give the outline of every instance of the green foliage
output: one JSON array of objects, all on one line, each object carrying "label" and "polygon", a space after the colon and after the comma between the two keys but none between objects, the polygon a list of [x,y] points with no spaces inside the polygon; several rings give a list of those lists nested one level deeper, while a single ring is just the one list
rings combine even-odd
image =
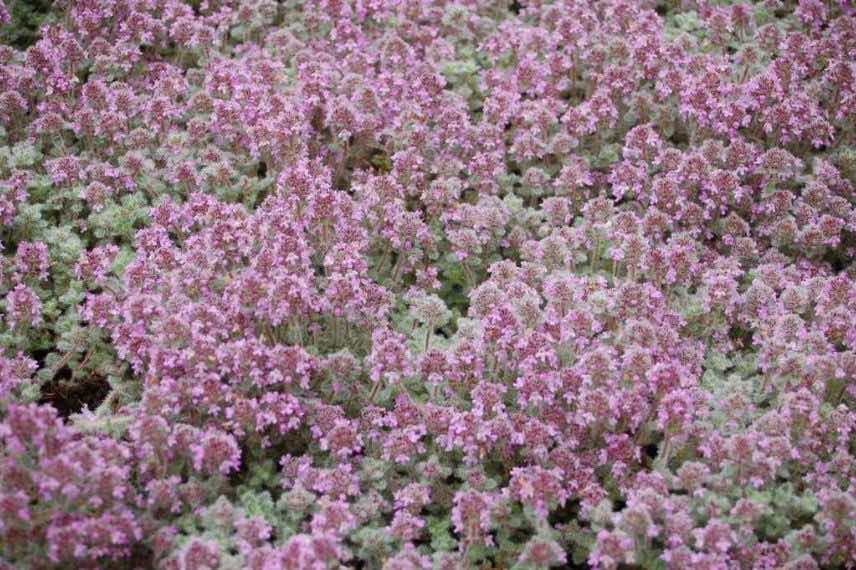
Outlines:
[{"label": "green foliage", "polygon": [[140,228],[147,219],[148,215],[148,204],[144,195],[140,193],[124,195],[118,203],[110,203],[104,207],[102,211],[94,213],[89,217],[95,237],[100,241],[110,239],[119,239],[126,243],[131,243],[136,230]]},{"label": "green foliage", "polygon": [[393,550],[393,541],[387,529],[381,528],[374,526],[367,526],[361,528],[353,533],[350,538],[357,546],[356,553],[358,558],[364,561],[368,564],[373,564],[377,567],[381,566],[383,561]]},{"label": "green foliage", "polygon": [[0,28],[0,43],[11,45],[22,50],[34,44],[39,39],[41,26],[55,18],[51,10],[54,4],[53,0],[7,0],[6,4],[11,16],[11,22]]},{"label": "green foliage", "polygon": [[441,516],[426,516],[426,524],[430,537],[432,550],[437,552],[452,551],[457,545],[451,534],[451,524],[448,516],[443,515]]}]

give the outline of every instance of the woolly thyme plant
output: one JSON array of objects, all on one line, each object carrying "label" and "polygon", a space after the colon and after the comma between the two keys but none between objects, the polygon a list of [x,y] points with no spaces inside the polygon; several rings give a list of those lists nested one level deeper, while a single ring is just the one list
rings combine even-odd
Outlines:
[{"label": "woolly thyme plant", "polygon": [[844,568],[856,565],[856,12],[848,0],[575,0],[59,1],[48,7],[0,0],[0,344],[0,568],[324,569],[747,568]]}]

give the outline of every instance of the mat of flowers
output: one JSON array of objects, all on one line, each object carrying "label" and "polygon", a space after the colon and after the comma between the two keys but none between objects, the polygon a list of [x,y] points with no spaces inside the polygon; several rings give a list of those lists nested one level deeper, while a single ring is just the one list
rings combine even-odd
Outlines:
[{"label": "mat of flowers", "polygon": [[640,568],[651,569],[772,569],[853,568],[856,564],[856,9],[849,0],[57,0],[2,0],[0,9],[0,568],[215,570]]}]

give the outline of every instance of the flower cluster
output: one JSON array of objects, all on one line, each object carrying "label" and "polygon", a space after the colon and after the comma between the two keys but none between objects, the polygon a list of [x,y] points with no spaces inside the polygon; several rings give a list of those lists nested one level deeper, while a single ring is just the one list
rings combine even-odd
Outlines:
[{"label": "flower cluster", "polygon": [[811,568],[856,566],[856,12],[848,1],[426,0],[211,0],[207,2],[100,0],[58,3],[37,17],[21,2],[0,0],[0,358],[0,567],[302,570],[351,566],[400,570],[474,568]]}]

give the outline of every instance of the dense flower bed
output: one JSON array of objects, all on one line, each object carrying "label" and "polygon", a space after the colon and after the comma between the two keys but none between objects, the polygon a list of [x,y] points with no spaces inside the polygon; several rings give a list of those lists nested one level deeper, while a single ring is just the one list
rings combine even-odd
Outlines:
[{"label": "dense flower bed", "polygon": [[48,7],[7,0],[0,9],[0,287],[0,568],[318,569],[343,567],[396,569],[630,567],[687,569],[853,567],[856,559],[856,11],[848,0],[456,0],[70,0]]}]

